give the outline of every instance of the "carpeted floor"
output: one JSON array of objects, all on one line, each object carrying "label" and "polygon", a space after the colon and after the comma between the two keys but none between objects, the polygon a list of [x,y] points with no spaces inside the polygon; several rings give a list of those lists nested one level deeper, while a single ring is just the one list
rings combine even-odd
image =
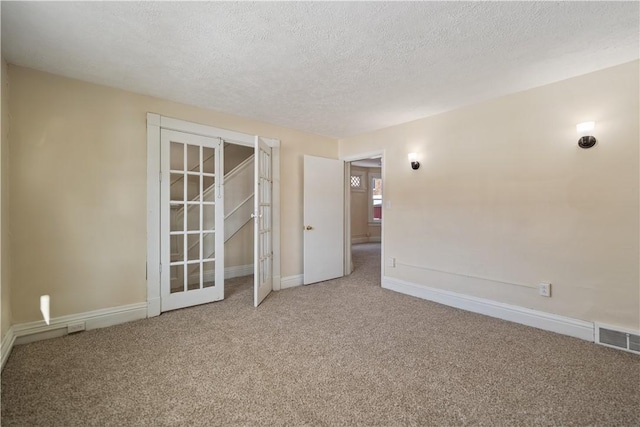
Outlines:
[{"label": "carpeted floor", "polygon": [[252,307],[252,290],[246,278],[229,282],[225,301],[163,314],[159,317],[15,347],[2,374],[2,425],[104,426],[109,425],[424,425],[435,426],[469,424],[496,425],[640,425],[640,357],[575,339],[435,304],[382,289],[379,280],[379,243],[355,246],[354,259],[356,270],[350,277],[272,293],[257,310]]}]

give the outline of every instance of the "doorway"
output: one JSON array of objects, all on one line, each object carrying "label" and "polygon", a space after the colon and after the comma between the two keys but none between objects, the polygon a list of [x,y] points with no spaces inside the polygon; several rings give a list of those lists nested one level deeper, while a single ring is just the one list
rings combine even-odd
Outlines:
[{"label": "doorway", "polygon": [[251,217],[254,207],[254,148],[225,141],[224,148],[224,207],[225,217],[224,244],[225,262],[224,266],[225,286],[225,299],[239,292],[248,297],[247,288],[253,286],[254,263],[253,259],[254,241],[253,222]]},{"label": "doorway", "polygon": [[384,151],[346,157],[345,162],[345,213],[344,217],[345,229],[345,274],[351,274],[357,266],[353,262],[353,249],[358,245],[363,245],[358,248],[379,253],[380,259],[380,279],[382,278],[384,267],[383,263],[384,215],[385,208],[384,189]]},{"label": "doorway", "polygon": [[[254,306],[258,305],[273,289],[280,290],[279,191],[279,141],[173,119],[149,113],[147,117],[147,317],[157,316],[164,311],[221,300],[225,298],[225,279],[253,275],[254,293]],[[240,240],[239,249],[232,250],[234,237]],[[230,158],[225,161],[225,148]]]}]

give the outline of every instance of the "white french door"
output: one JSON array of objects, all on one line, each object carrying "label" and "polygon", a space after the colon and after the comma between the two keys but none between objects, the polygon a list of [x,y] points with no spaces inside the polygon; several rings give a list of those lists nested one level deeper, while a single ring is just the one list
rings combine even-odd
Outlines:
[{"label": "white french door", "polygon": [[254,220],[254,305],[256,308],[273,289],[273,202],[272,198],[273,190],[272,157],[272,148],[258,136],[255,139],[255,195],[254,199],[255,207],[253,216]]},{"label": "white french door", "polygon": [[160,243],[161,259],[160,271],[161,291],[161,312],[224,299],[224,211],[223,182],[223,144],[220,138],[205,137],[187,133],[161,129],[160,133],[161,145]]}]

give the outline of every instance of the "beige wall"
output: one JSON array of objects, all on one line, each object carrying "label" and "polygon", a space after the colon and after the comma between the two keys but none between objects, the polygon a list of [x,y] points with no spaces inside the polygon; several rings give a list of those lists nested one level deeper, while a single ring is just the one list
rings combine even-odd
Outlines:
[{"label": "beige wall", "polygon": [[251,120],[70,79],[9,65],[12,95],[10,99],[11,121],[10,147],[12,155],[10,176],[12,252],[12,315],[15,323],[39,319],[39,296],[50,293],[52,317],[146,301],[145,261],[146,255],[146,112],[152,112],[171,117],[281,140],[281,205],[282,277],[302,273],[302,155],[306,154],[336,158],[338,141]]},{"label": "beige wall", "polygon": [[[638,61],[375,132],[340,141],[340,156],[347,156],[385,148],[385,204],[391,201],[391,209],[384,209],[385,235],[385,257],[397,257],[398,268],[385,268],[385,275],[416,283],[590,321],[599,321],[638,330],[640,322],[639,259],[639,65]],[[588,151],[578,148],[575,124],[595,119],[598,145]],[[504,281],[531,286],[547,281],[553,286],[551,299],[538,296],[537,289],[499,283]],[[419,152],[422,167],[416,171],[411,170],[406,157],[409,152]],[[444,270],[454,275],[410,267],[405,264]],[[495,280],[478,280],[463,275],[478,276]]]},{"label": "beige wall", "polygon": [[253,245],[254,235],[253,221],[249,221],[233,236],[225,243],[225,267],[231,267],[248,265],[253,264],[254,249]]},{"label": "beige wall", "polygon": [[381,173],[381,168],[371,168],[351,166],[351,171],[363,173],[366,184],[366,191],[351,191],[351,237],[357,241],[361,241],[365,238],[374,241],[379,241],[381,228],[381,225],[369,225],[369,190],[370,182],[369,173]]},{"label": "beige wall", "polygon": [[9,107],[8,109],[9,98],[7,65],[4,59],[1,60],[1,81],[0,86],[1,108],[1,121],[0,132],[1,136],[0,159],[0,186],[1,190],[0,211],[0,255],[1,309],[0,320],[1,338],[3,339],[11,324],[10,277],[9,246],[9,195],[8,186],[9,182],[8,178],[9,172],[9,141],[8,137],[9,125]]}]

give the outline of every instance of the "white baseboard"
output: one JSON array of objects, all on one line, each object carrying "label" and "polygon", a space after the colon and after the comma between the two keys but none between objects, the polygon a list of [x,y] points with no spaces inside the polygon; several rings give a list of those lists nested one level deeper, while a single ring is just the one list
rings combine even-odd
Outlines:
[{"label": "white baseboard", "polygon": [[594,323],[566,317],[513,305],[498,302],[425,286],[389,277],[383,277],[382,284],[383,288],[453,307],[534,327],[594,342]]},{"label": "white baseboard", "polygon": [[13,332],[13,327],[10,327],[5,335],[2,339],[0,350],[0,358],[1,360],[0,369],[4,368],[6,362],[10,354],[15,342],[15,336]]},{"label": "white baseboard", "polygon": [[66,335],[68,325],[74,323],[85,322],[85,330],[101,328],[147,318],[147,302],[139,303],[71,315],[52,318],[49,325],[42,321],[37,321],[13,325],[12,327],[16,345],[23,344],[49,338]]},{"label": "white baseboard", "polygon": [[248,265],[234,266],[225,268],[225,279],[245,276],[254,274],[254,264],[246,264]]},{"label": "white baseboard", "polygon": [[299,275],[295,275],[284,277],[281,280],[281,284],[280,288],[285,289],[293,287],[300,286],[303,284],[304,278],[303,274],[297,274]]}]

